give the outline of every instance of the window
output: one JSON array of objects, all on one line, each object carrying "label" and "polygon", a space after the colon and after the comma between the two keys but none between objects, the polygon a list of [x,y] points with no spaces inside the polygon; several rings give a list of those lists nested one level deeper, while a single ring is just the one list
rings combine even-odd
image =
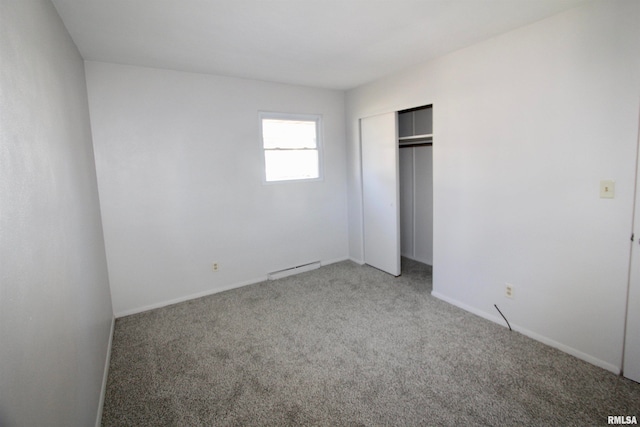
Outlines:
[{"label": "window", "polygon": [[266,182],[301,180],[316,180],[321,178],[321,162],[320,123],[321,117],[317,115],[302,115],[275,113],[260,113],[260,117]]}]

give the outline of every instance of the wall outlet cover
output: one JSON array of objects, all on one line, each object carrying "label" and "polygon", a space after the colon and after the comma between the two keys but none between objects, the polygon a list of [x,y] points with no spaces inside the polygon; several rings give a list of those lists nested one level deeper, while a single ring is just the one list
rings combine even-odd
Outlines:
[{"label": "wall outlet cover", "polygon": [[602,180],[600,183],[600,198],[614,198],[615,196],[615,181],[611,180]]},{"label": "wall outlet cover", "polygon": [[508,298],[513,298],[514,296],[514,286],[511,284],[507,283],[505,287],[505,296]]}]

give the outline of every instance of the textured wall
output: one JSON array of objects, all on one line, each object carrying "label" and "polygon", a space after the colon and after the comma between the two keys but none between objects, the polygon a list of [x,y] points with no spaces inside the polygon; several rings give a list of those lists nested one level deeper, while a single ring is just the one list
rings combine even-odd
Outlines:
[{"label": "textured wall", "polygon": [[0,426],[86,426],[95,424],[99,408],[99,401],[113,315],[109,290],[90,129],[83,62],[50,1],[23,1],[1,0],[0,5],[0,172]]},{"label": "textured wall", "polygon": [[399,150],[400,186],[400,194],[401,206],[400,210],[401,234],[401,255],[432,266],[433,260],[433,200],[432,196],[433,190],[432,148],[427,146],[404,148]]},{"label": "textured wall", "polygon": [[[350,212],[350,257],[362,259],[358,118],[432,103],[434,107],[433,169],[434,173],[434,294],[466,309],[503,323],[492,304],[497,303],[518,330],[612,371],[620,370],[628,269],[640,88],[640,4],[636,1],[594,2],[502,35],[349,92],[347,96]],[[599,199],[599,181],[616,180],[616,199]],[[515,299],[504,297],[505,282],[515,285]]]},{"label": "textured wall", "polygon": [[[117,316],[264,279],[267,273],[315,261],[329,262],[347,257],[347,228],[344,102],[343,92],[215,76],[93,62],[86,63],[94,143],[114,309]],[[263,184],[261,142],[258,111],[266,111],[323,115],[324,179],[320,181]],[[219,271],[211,272],[213,262],[219,263]]]}]

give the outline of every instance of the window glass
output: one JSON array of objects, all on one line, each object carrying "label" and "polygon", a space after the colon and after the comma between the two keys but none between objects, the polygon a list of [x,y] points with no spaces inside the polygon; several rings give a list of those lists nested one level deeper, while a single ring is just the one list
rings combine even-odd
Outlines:
[{"label": "window glass", "polygon": [[320,116],[315,116],[273,113],[260,113],[262,141],[264,154],[265,182],[320,179],[320,165],[321,159],[319,135],[320,123]]}]

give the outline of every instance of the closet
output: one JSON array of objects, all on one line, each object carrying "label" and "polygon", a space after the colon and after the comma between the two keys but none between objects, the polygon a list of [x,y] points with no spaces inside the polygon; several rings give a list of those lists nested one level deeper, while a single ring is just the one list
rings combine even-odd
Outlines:
[{"label": "closet", "polygon": [[363,250],[365,263],[396,276],[401,275],[401,255],[432,265],[432,142],[432,105],[400,111],[385,113],[360,119],[363,204]]},{"label": "closet", "polygon": [[400,204],[400,225],[401,255],[429,265],[433,265],[433,251],[432,247],[433,235],[433,202],[432,145],[433,141],[432,128],[432,106],[425,106],[398,112],[399,178]]}]

